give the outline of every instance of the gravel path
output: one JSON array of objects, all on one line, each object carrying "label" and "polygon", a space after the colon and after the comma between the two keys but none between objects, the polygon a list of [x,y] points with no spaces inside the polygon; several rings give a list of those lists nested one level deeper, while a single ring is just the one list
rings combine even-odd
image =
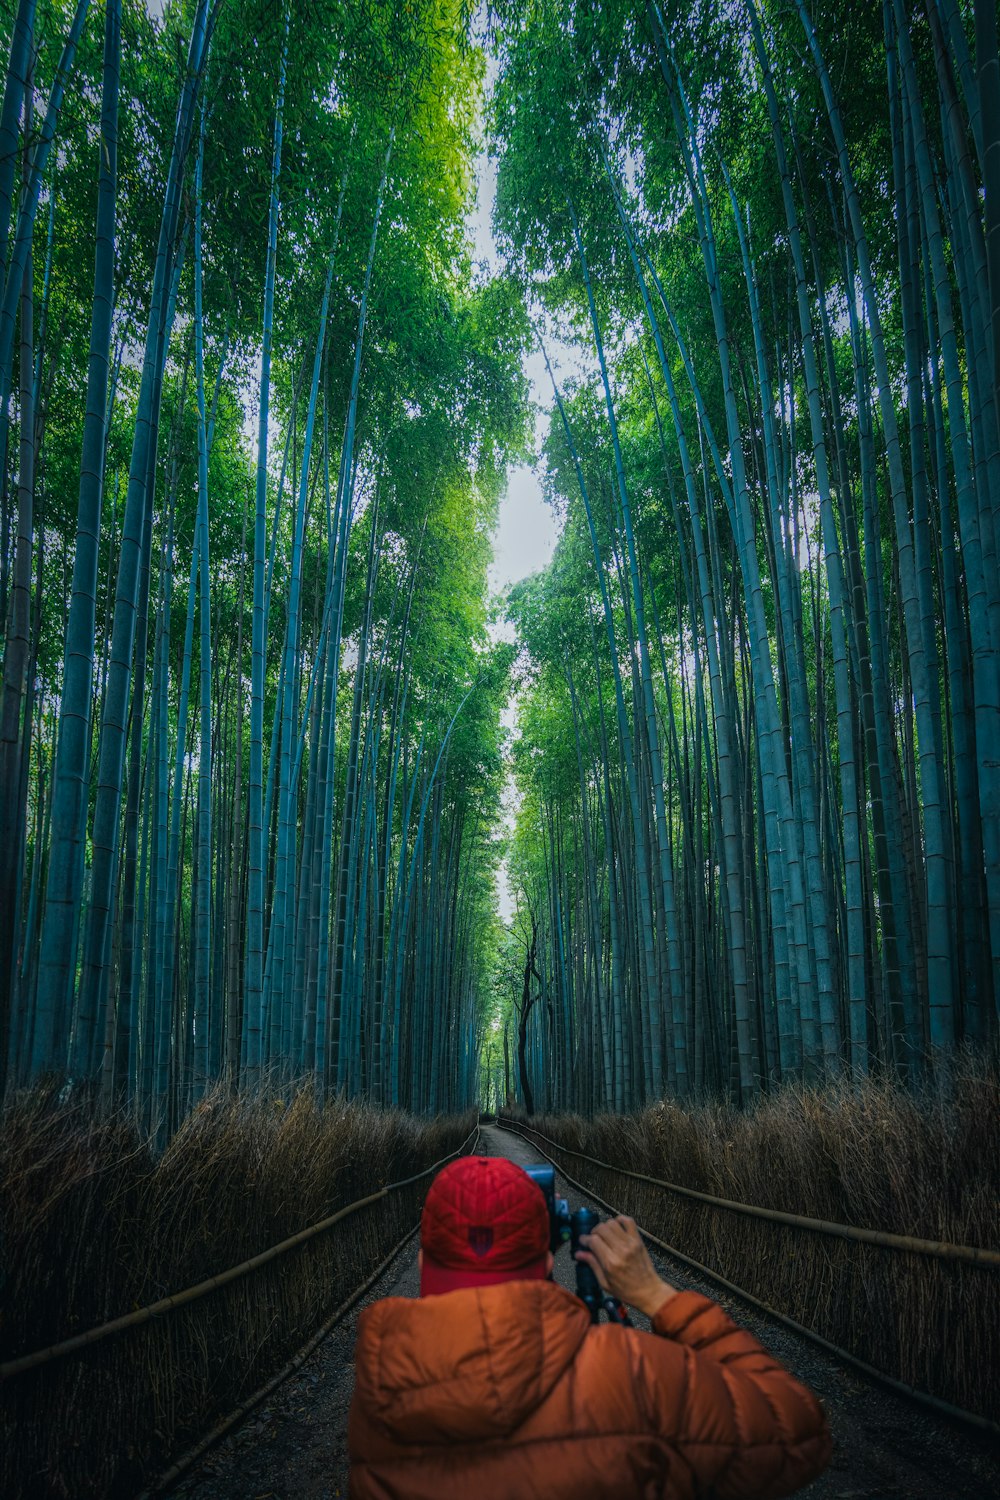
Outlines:
[{"label": "gravel path", "polygon": [[[821,1397],[829,1414],[835,1441],[833,1459],[823,1476],[801,1493],[813,1500],[995,1500],[1000,1493],[1000,1452],[998,1448],[844,1367],[816,1347],[659,1252],[652,1257],[660,1273],[677,1286],[694,1288],[713,1297]],[[299,1371],[208,1456],[171,1494],[177,1500],[333,1500],[347,1495],[346,1425],[353,1384],[353,1350],[359,1307],[339,1324]],[[389,1267],[361,1306],[386,1296],[418,1295],[415,1238]],[[480,1150],[525,1164],[540,1159],[526,1142],[508,1132],[483,1127]],[[575,1276],[567,1251],[556,1258],[556,1280],[572,1288]],[[588,1202],[557,1176],[557,1190],[575,1207]]]}]

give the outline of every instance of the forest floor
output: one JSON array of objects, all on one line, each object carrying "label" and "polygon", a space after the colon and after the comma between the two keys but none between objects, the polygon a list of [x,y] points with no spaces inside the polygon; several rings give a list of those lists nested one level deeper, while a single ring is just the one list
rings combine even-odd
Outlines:
[{"label": "forest floor", "polygon": [[[819,1395],[827,1411],[834,1436],[834,1453],[828,1469],[814,1484],[799,1492],[813,1500],[994,1500],[1000,1493],[1000,1453],[995,1446],[846,1368],[816,1346],[690,1272],[666,1255],[654,1254],[656,1268],[673,1284],[709,1294]],[[200,1463],[171,1494],[175,1500],[335,1500],[348,1494],[347,1418],[353,1387],[353,1349],[359,1308],[385,1296],[417,1296],[416,1238],[409,1243],[364,1300],[328,1337],[294,1376]],[[523,1140],[488,1126],[482,1130],[481,1150],[525,1164],[538,1159]],[[572,1288],[575,1274],[567,1252],[556,1258],[556,1280]],[[557,1191],[580,1207],[580,1195],[557,1176]]]}]

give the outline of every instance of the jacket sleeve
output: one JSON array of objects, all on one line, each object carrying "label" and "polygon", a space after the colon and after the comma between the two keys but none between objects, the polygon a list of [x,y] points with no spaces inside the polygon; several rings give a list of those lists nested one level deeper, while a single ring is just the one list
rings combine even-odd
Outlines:
[{"label": "jacket sleeve", "polygon": [[683,1292],[670,1299],[653,1319],[657,1339],[640,1335],[637,1393],[653,1430],[671,1445],[691,1471],[697,1494],[709,1490],[719,1500],[777,1500],[816,1478],[828,1462],[832,1444],[825,1416],[815,1396],[783,1367],[746,1331],[737,1326],[715,1302],[695,1292]]}]

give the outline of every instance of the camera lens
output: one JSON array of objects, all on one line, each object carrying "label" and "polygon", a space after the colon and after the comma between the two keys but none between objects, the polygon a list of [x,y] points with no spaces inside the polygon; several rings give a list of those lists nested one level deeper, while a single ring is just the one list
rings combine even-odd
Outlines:
[{"label": "camera lens", "polygon": [[582,1235],[589,1235],[600,1221],[600,1217],[595,1211],[582,1207],[572,1213],[570,1222],[571,1226],[571,1238],[572,1252],[575,1253],[579,1247],[579,1240]]}]

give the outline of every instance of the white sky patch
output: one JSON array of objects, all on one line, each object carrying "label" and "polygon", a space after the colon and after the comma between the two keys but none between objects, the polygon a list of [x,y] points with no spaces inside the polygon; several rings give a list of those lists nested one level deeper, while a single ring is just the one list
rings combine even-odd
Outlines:
[{"label": "white sky patch", "polygon": [[[557,519],[543,498],[535,464],[521,464],[512,468],[499,507],[498,523],[493,538],[494,557],[489,573],[490,592],[499,594],[524,577],[545,567],[550,562],[560,529]],[[469,223],[476,260],[495,275],[501,268],[491,225],[497,185],[496,162],[483,150],[475,162],[477,202]],[[524,366],[530,383],[530,398],[535,407],[535,450],[539,449],[553,398],[541,355],[531,355]],[[494,638],[512,639],[510,627],[501,622],[493,628]],[[495,60],[490,59],[488,72],[495,72]]]},{"label": "white sky patch", "polygon": [[491,227],[491,219],[497,190],[497,165],[485,150],[481,150],[474,163],[477,189],[476,206],[468,221],[476,260],[486,265],[491,273],[495,273],[501,268]]},{"label": "white sky patch", "polygon": [[543,568],[550,562],[561,527],[560,521],[544,500],[536,468],[519,464],[509,473],[506,491],[500,502],[498,524],[493,539],[494,555],[489,574],[491,592],[499,593],[526,576]]},{"label": "white sky patch", "polygon": [[[493,558],[488,577],[491,594],[500,595],[524,577],[542,569],[550,562],[561,528],[559,520],[543,497],[536,464],[522,464],[512,467],[499,505],[497,526],[493,536]],[[483,150],[476,160],[477,202],[468,222],[476,259],[492,275],[501,269],[491,225],[496,192],[496,164]],[[548,423],[553,397],[541,354],[535,353],[526,358],[525,367],[535,414],[534,448],[537,454]],[[506,862],[502,862],[497,873],[497,897],[501,918],[508,922],[514,913],[514,899],[509,887]],[[502,795],[503,821],[506,831],[513,831],[519,801],[509,766]],[[512,698],[502,711],[502,722],[510,737],[516,732],[517,703]],[[489,629],[493,639],[513,640],[513,630],[507,621],[500,620]],[[496,67],[492,58],[487,69]]]},{"label": "white sky patch", "polygon": [[[559,521],[544,500],[535,464],[519,464],[510,470],[506,491],[500,501],[498,523],[493,537],[494,557],[489,576],[490,591],[499,594],[524,577],[545,567],[550,562],[560,529]],[[497,186],[497,164],[483,149],[474,163],[477,187],[476,206],[468,221],[476,260],[494,275],[502,270],[491,226]],[[532,353],[525,362],[535,416],[534,446],[537,453],[546,429],[553,397],[541,354]],[[496,77],[496,59],[487,59],[487,86]],[[510,638],[505,626],[494,627],[494,638]]]}]

